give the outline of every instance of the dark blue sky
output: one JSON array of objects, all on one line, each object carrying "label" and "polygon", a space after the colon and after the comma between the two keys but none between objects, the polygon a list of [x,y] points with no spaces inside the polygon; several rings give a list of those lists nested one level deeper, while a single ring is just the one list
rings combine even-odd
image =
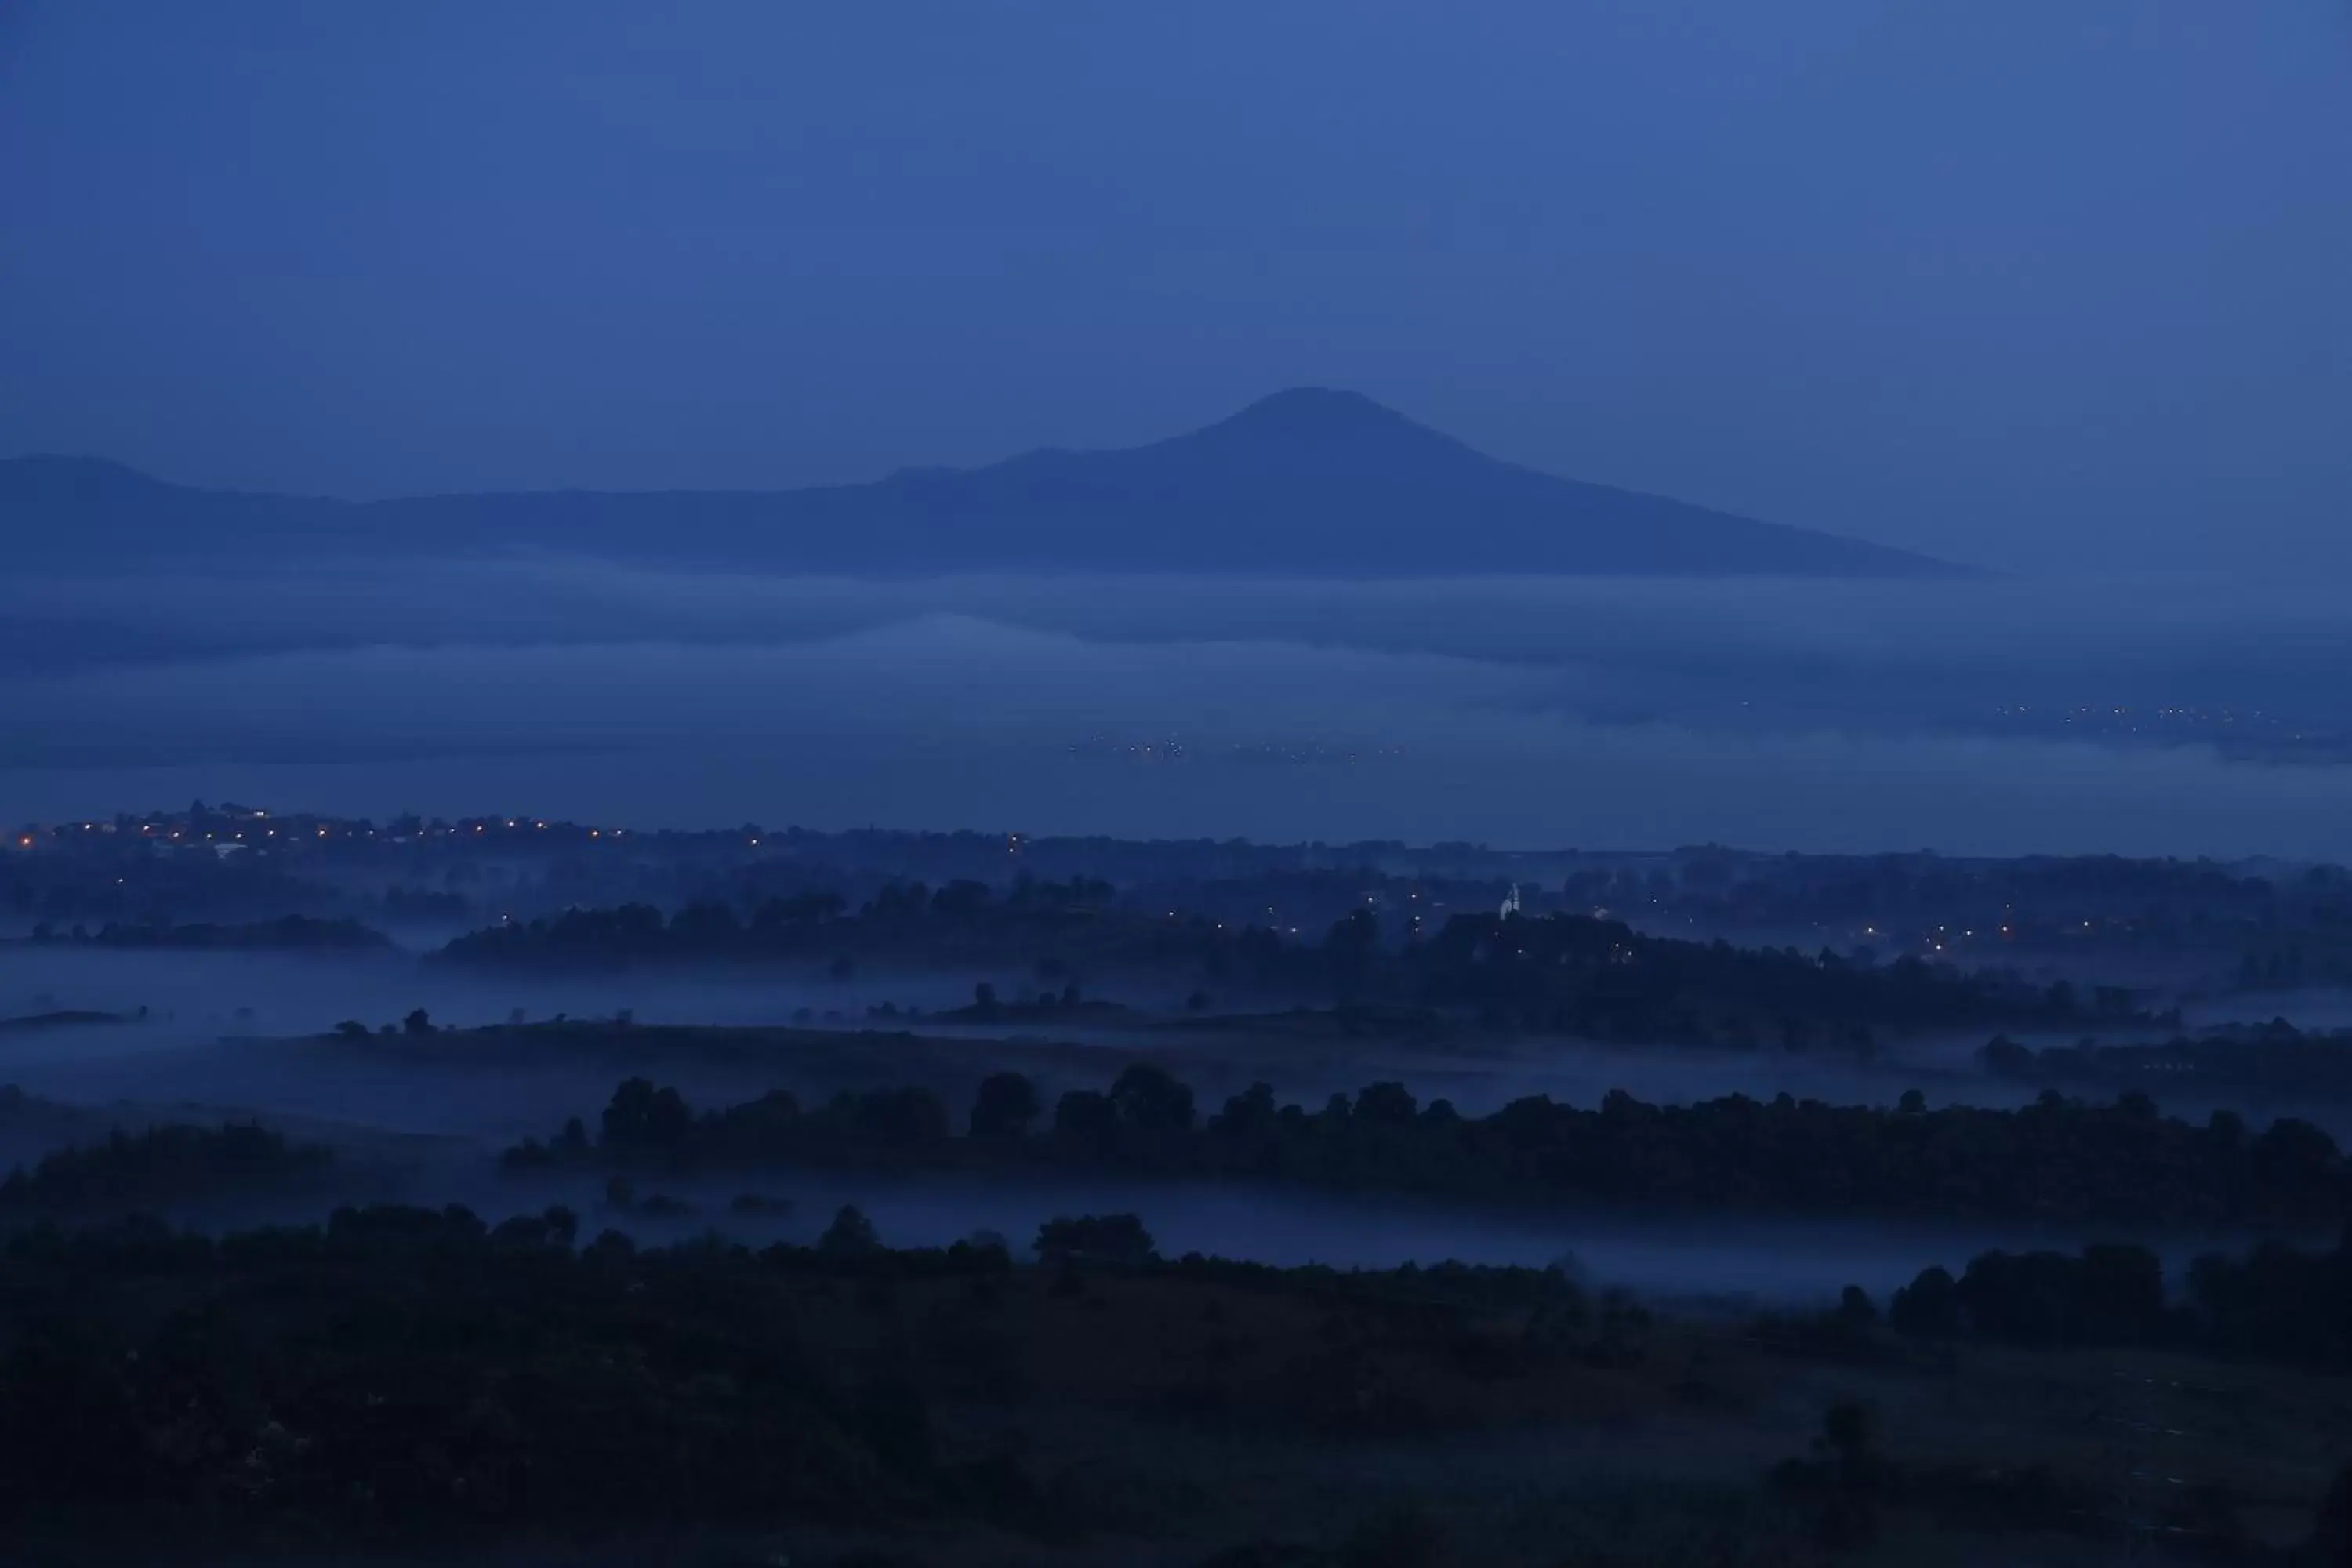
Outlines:
[{"label": "dark blue sky", "polygon": [[1559,471],[1996,564],[2352,565],[2352,8],[2340,0],[1511,0],[1471,5],[1318,0],[1167,5],[272,5],[13,1],[0,16],[0,451],[94,451],[190,481],[357,495],[497,486],[746,487],[866,478],[907,462],[975,462],[1035,445],[1123,445],[1203,422],[1276,386],[1314,382],[1357,388],[1496,453]]}]

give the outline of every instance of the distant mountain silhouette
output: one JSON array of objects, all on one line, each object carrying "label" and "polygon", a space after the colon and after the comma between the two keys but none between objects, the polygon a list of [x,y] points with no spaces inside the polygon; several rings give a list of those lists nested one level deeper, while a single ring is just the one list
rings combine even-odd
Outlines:
[{"label": "distant mountain silhouette", "polygon": [[1878,576],[1953,575],[1966,570],[1909,552],[1549,475],[1489,458],[1354,393],[1299,388],[1274,395],[1205,429],[1135,448],[1088,452],[1039,450],[975,469],[909,468],[872,483],[771,492],[537,492],[436,496],[359,503],[184,489],[91,458],[30,458],[0,463],[0,531],[16,561],[90,567],[208,557],[226,563],[268,554],[463,552],[545,550],[699,567],[898,574],[949,571],[1179,572],[1388,577],[1475,574]]}]

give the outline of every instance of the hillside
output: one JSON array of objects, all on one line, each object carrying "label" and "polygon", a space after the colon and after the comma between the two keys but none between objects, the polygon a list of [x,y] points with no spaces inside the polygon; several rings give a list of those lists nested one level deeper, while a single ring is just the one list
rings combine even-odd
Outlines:
[{"label": "hillside", "polygon": [[1272,395],[1207,428],[1136,448],[1090,452],[1041,450],[974,469],[906,469],[876,482],[774,492],[541,492],[436,496],[354,503],[183,489],[89,458],[27,458],[0,464],[0,523],[22,563],[90,569],[139,561],[280,554],[551,550],[685,566],[903,574],[944,571],[1191,572],[1387,577],[1471,574],[1879,576],[1950,575],[1963,569],[1901,551],[1549,475],[1489,458],[1352,393],[1299,388]]}]

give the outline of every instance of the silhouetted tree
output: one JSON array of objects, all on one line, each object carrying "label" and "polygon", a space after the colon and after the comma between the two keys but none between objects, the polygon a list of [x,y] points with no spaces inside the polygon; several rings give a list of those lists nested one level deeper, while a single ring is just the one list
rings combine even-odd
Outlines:
[{"label": "silhouetted tree", "polygon": [[1118,1127],[1118,1113],[1107,1095],[1095,1090],[1072,1090],[1062,1095],[1056,1103],[1054,1130],[1056,1140],[1099,1148],[1114,1143]]},{"label": "silhouetted tree", "polygon": [[1001,1072],[990,1076],[980,1084],[970,1118],[970,1132],[974,1138],[997,1139],[1017,1138],[1024,1134],[1043,1109],[1035,1084],[1024,1075],[1013,1072]]},{"label": "silhouetted tree", "polygon": [[1181,1133],[1192,1131],[1195,1114],[1192,1089],[1162,1069],[1148,1063],[1136,1063],[1124,1069],[1113,1084],[1108,1098],[1121,1122],[1146,1134]]},{"label": "silhouetted tree", "polygon": [[619,1152],[680,1150],[693,1129],[692,1112],[674,1088],[656,1088],[647,1079],[636,1078],[626,1080],[616,1089],[602,1118],[602,1142],[607,1149]]},{"label": "silhouetted tree", "polygon": [[843,1205],[818,1241],[817,1247],[821,1253],[836,1258],[861,1257],[879,1250],[880,1243],[873,1223],[855,1205]]},{"label": "silhouetted tree", "polygon": [[1131,1268],[1150,1261],[1156,1255],[1153,1239],[1135,1214],[1116,1214],[1107,1215],[1059,1216],[1042,1225],[1033,1247],[1042,1261],[1051,1264],[1091,1263]]}]

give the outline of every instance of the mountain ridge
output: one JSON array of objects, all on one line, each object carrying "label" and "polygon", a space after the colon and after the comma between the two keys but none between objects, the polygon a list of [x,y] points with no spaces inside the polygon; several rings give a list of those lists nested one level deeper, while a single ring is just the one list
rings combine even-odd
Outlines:
[{"label": "mountain ridge", "polygon": [[682,566],[904,575],[991,570],[1142,572],[1392,577],[1496,574],[1898,577],[1970,575],[1971,569],[1889,547],[1560,477],[1503,461],[1353,392],[1304,386],[1273,394],[1209,425],[1137,447],[1090,450],[1042,447],[974,468],[903,468],[877,480],[784,490],[555,490],[451,493],[357,501],[180,487],[100,458],[34,457],[0,460],[0,518],[20,561],[64,566],[136,557],[554,551]]}]

